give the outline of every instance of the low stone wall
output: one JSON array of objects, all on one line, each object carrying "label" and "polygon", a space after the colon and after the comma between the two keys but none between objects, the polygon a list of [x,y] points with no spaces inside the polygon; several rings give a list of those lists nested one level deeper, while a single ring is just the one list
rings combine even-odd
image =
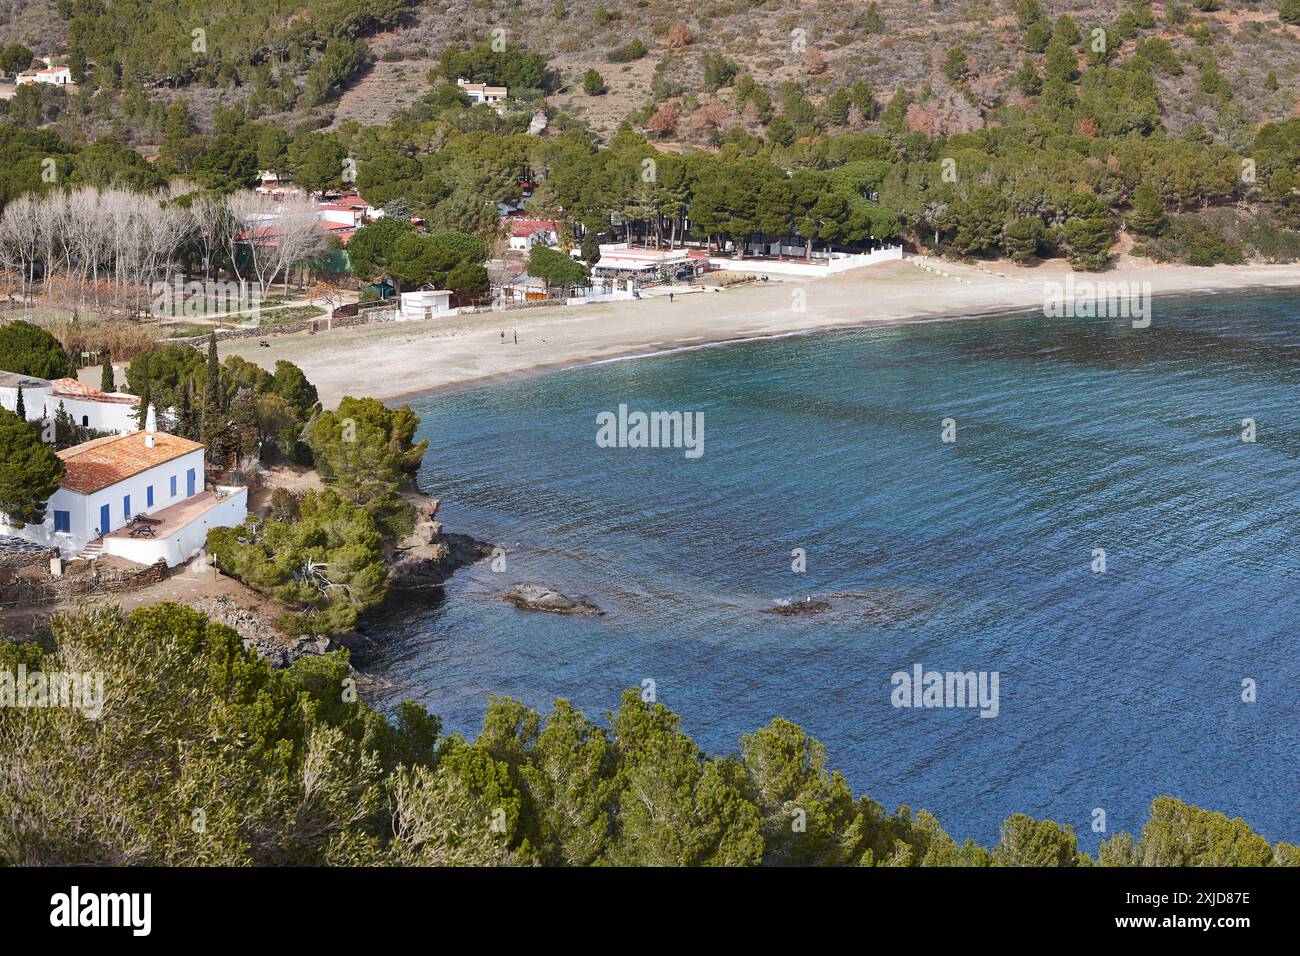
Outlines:
[{"label": "low stone wall", "polygon": [[512,302],[499,308],[492,305],[485,306],[463,307],[459,309],[459,314],[481,314],[495,312],[507,312],[525,309],[562,306],[570,304],[565,297],[555,299],[520,301]]},{"label": "low stone wall", "polygon": [[74,560],[66,563],[63,575],[59,577],[49,574],[48,558],[44,568],[31,567],[21,573],[13,569],[0,569],[0,607],[35,607],[83,597],[98,596],[121,593],[156,584],[166,579],[171,573],[164,560],[141,568],[108,568],[95,561]]},{"label": "low stone wall", "polygon": [[15,552],[0,552],[0,569],[9,570],[19,570],[31,567],[41,567],[48,568],[51,559],[59,557],[60,553],[58,548],[51,547],[32,550],[27,550]]},{"label": "low stone wall", "polygon": [[[323,317],[276,325],[234,329],[216,328],[215,333],[218,341],[260,338],[311,331],[319,323],[328,323],[328,328],[335,329],[375,324],[395,320],[396,309],[374,309],[351,316],[328,319]],[[175,344],[201,346],[208,342],[208,334],[163,340],[165,344]]]}]

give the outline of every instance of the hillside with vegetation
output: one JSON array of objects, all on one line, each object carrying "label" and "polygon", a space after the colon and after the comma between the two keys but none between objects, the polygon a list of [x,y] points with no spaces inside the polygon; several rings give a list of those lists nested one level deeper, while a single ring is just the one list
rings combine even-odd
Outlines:
[{"label": "hillside with vegetation", "polygon": [[594,721],[561,699],[545,714],[505,697],[490,700],[476,740],[445,733],[437,717],[409,702],[387,717],[361,702],[345,654],[305,658],[279,671],[244,646],[236,632],[189,608],[164,603],[128,614],[101,607],[58,618],[44,643],[0,644],[0,670],[103,673],[106,698],[94,719],[69,706],[0,709],[0,865],[420,865],[679,866],[697,865],[1024,866],[1292,866],[1300,864],[1300,847],[1270,843],[1243,820],[1157,796],[1138,835],[1108,834],[1095,857],[1081,851],[1072,826],[1017,813],[1006,819],[992,848],[950,837],[932,814],[902,806],[892,813],[867,796],[855,796],[843,776],[829,767],[825,748],[790,721],[778,719],[742,737],[734,755],[708,755],[680,729],[678,718],[662,704],[629,690],[604,721]]},{"label": "hillside with vegetation", "polygon": [[[1296,114],[1300,0],[1196,0],[1192,4],[1051,2],[807,5],[744,2],[689,9],[665,1],[612,8],[576,3],[477,5],[472,18],[458,5],[310,0],[268,9],[257,0],[151,5],[60,2],[76,91],[22,85],[6,103],[12,125],[0,147],[14,158],[0,174],[3,197],[49,190],[41,168],[53,156],[64,184],[207,190],[225,194],[253,184],[260,169],[283,173],[310,191],[354,185],[376,207],[396,203],[443,231],[477,236],[492,250],[500,233],[491,204],[519,202],[528,176],[538,183],[528,209],[565,223],[564,243],[594,245],[596,238],[743,244],[793,236],[804,246],[862,246],[898,237],[920,250],[964,258],[1067,259],[1077,268],[1102,269],[1117,250],[1199,265],[1300,258],[1300,118]],[[505,112],[470,102],[455,78],[509,86]],[[378,62],[403,95],[357,107]],[[544,136],[527,132],[539,110],[549,116]],[[481,274],[459,276],[464,291],[482,291]],[[390,236],[367,261],[389,265]]]},{"label": "hillside with vegetation", "polygon": [[[1061,0],[974,0],[962,3],[891,0],[810,4],[791,0],[723,0],[708,4],[655,0],[618,4],[592,0],[529,0],[508,4],[412,0],[303,0],[272,4],[262,0],[151,3],[92,0],[41,0],[0,10],[0,42],[66,61],[83,90],[108,91],[112,104],[73,94],[65,105],[46,105],[93,138],[116,127],[156,144],[158,106],[180,98],[205,128],[215,106],[241,106],[253,117],[272,117],[294,129],[319,128],[337,117],[384,123],[405,106],[445,49],[494,40],[537,51],[553,66],[551,82],[511,92],[563,113],[606,137],[628,116],[645,120],[669,104],[684,121],[673,137],[698,143],[737,127],[757,134],[775,115],[828,132],[871,124],[876,108],[901,84],[913,92],[909,123],[928,133],[964,132],[999,123],[999,111],[1026,101],[1019,70],[1025,57],[1042,68],[1053,27],[1065,16],[1079,56],[1088,58],[1094,29],[1106,31],[1107,59],[1118,63],[1146,52],[1160,65],[1154,78],[1164,126],[1174,135],[1196,125],[1239,147],[1252,126],[1287,116],[1296,106],[1300,5],[1294,0],[1190,0],[1180,3]],[[732,88],[737,76],[753,77],[762,93],[739,98]],[[1222,77],[1221,85],[1200,75],[1208,69]],[[584,83],[593,69],[601,80]]]}]

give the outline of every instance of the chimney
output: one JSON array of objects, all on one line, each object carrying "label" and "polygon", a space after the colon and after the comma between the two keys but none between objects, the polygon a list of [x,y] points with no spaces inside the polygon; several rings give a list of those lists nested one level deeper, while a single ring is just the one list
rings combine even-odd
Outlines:
[{"label": "chimney", "polygon": [[155,447],[156,420],[155,408],[151,403],[147,410],[145,426],[145,447],[150,448]]}]

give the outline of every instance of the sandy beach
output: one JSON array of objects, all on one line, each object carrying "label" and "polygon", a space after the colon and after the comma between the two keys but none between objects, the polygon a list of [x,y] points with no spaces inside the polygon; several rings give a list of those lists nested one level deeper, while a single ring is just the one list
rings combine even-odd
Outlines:
[{"label": "sandy beach", "polygon": [[[1042,308],[1048,283],[1064,283],[1071,270],[1061,261],[1028,268],[1001,261],[969,265],[929,260],[930,272],[915,259],[860,268],[834,277],[754,283],[730,289],[607,304],[535,308],[343,329],[315,335],[305,333],[268,337],[263,348],[256,339],[240,339],[220,346],[220,356],[239,355],[270,369],[279,358],[297,363],[317,387],[322,403],[333,407],[343,395],[368,395],[389,401],[500,378],[685,347],[826,328],[880,325],[944,318],[959,318]],[[1300,286],[1300,268],[1293,264],[1198,267],[1154,264],[1147,260],[1124,256],[1103,273],[1074,273],[1076,282],[1150,282],[1152,296]],[[1152,322],[1159,323],[1159,302],[1154,303]]]}]

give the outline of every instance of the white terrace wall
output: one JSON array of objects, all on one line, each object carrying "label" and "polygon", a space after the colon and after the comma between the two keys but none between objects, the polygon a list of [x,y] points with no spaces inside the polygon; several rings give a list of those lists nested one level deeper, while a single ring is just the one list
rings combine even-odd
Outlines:
[{"label": "white terrace wall", "polygon": [[841,273],[852,269],[887,261],[902,261],[903,253],[901,246],[892,246],[869,253],[853,255],[835,254],[828,260],[823,260],[819,263],[810,263],[801,261],[753,260],[724,257],[710,257],[709,262],[712,268],[733,272],[780,276],[817,277]]},{"label": "white terrace wall", "polygon": [[234,527],[242,523],[247,516],[247,487],[221,486],[217,490],[227,492],[228,496],[175,533],[159,539],[137,538],[106,538],[103,551],[140,564],[150,565],[161,559],[171,568],[184,563],[205,548],[208,530],[215,527]]}]

